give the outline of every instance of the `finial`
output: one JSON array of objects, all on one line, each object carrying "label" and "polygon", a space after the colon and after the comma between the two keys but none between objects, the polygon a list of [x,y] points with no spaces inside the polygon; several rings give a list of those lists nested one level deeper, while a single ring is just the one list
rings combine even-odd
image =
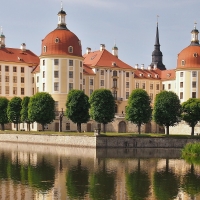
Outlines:
[{"label": "finial", "polygon": [[3,33],[3,29],[1,25],[1,36]]},{"label": "finial", "polygon": [[114,39],[114,47],[116,47],[116,39]]},{"label": "finial", "polygon": [[196,29],[196,26],[197,22],[195,20],[194,25],[194,29]]},{"label": "finial", "polygon": [[158,21],[159,15],[157,15],[157,23],[158,25]]},{"label": "finial", "polygon": [[63,10],[63,4],[61,0],[61,10]]}]

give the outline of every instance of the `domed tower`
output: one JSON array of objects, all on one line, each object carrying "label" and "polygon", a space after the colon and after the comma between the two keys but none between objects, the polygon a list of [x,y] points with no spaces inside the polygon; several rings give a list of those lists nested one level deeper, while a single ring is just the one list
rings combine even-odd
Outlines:
[{"label": "domed tower", "polygon": [[1,26],[0,42],[0,48],[4,48],[5,46],[5,35],[3,34],[3,30]]},{"label": "domed tower", "polygon": [[163,55],[161,51],[160,50],[159,36],[158,23],[157,24],[156,33],[156,37],[155,41],[154,50],[152,53],[152,64],[151,62],[150,66],[155,69],[156,68],[160,69],[161,70],[166,70],[165,66],[162,62],[162,59]]},{"label": "domed tower", "polygon": [[182,102],[186,101],[190,98],[200,98],[200,90],[199,86],[200,82],[199,80],[200,74],[200,47],[199,43],[198,36],[199,31],[196,28],[196,24],[195,22],[194,28],[191,32],[191,41],[190,45],[182,50],[178,55],[176,73],[176,77],[177,93],[178,94],[181,101]]},{"label": "domed tower", "polygon": [[70,90],[75,89],[82,89],[82,83],[83,73],[82,60],[83,62],[81,42],[77,36],[67,28],[66,23],[66,13],[61,5],[61,9],[58,13],[58,21],[57,28],[48,34],[46,36],[42,41],[42,49],[40,57],[40,68],[39,73],[36,73],[36,92],[46,92],[50,93],[56,102],[55,109],[58,111],[65,110],[65,105],[68,94]]}]

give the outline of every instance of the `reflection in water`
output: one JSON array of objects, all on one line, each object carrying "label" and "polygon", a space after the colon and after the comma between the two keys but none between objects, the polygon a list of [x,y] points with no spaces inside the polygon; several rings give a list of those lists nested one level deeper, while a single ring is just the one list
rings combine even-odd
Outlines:
[{"label": "reflection in water", "polygon": [[107,199],[118,200],[167,200],[200,199],[200,166],[189,164],[180,158],[180,150],[171,149],[170,151],[159,149],[129,149],[125,151],[118,149],[105,149],[97,150],[93,149],[73,148],[49,146],[1,143],[0,144],[0,199],[5,200],[9,199],[22,200],[33,199],[37,200],[44,199],[56,199],[61,200],[66,199],[109,200]]}]

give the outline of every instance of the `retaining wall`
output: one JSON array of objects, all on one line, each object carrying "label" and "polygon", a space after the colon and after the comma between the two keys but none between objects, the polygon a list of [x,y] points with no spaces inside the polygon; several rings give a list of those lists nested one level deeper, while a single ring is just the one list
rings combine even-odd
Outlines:
[{"label": "retaining wall", "polygon": [[30,134],[0,134],[0,142],[9,142],[24,143],[29,144],[27,143],[40,144],[54,145],[67,146],[81,147],[100,148],[182,148],[188,143],[200,142],[200,139],[188,139],[178,138],[180,139],[174,138],[143,138],[125,137],[105,137],[97,136],[99,137],[92,136],[94,137],[84,136],[72,136],[50,135],[40,135],[34,134],[36,135]]}]

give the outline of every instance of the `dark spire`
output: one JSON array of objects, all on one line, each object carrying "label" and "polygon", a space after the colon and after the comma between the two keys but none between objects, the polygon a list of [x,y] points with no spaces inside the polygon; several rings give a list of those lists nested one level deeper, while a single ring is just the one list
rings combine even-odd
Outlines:
[{"label": "dark spire", "polygon": [[166,70],[165,66],[162,62],[162,56],[163,56],[161,51],[160,50],[159,36],[158,23],[157,21],[156,36],[155,40],[154,51],[152,53],[152,63],[150,65],[151,67],[160,69],[161,70]]}]

